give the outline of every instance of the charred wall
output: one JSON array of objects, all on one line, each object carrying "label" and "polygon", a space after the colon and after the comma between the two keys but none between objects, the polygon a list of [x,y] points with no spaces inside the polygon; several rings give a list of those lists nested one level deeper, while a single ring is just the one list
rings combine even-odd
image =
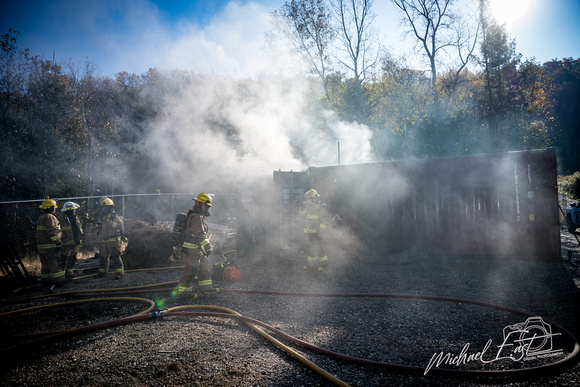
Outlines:
[{"label": "charred wall", "polygon": [[278,231],[282,237],[282,247],[296,249],[303,242],[297,210],[303,194],[308,188],[316,188],[335,216],[334,226],[348,229],[359,254],[379,258],[403,251],[415,246],[430,254],[452,254],[486,256],[501,256],[551,260],[560,258],[560,241],[557,202],[556,159],[554,150],[542,150],[476,155],[470,156],[311,168],[303,172],[274,172],[274,181],[280,207]]}]

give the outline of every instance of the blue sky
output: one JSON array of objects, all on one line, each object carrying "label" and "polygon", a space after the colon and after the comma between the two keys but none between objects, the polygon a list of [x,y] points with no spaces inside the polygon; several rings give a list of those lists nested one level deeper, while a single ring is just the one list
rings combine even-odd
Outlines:
[{"label": "blue sky", "polygon": [[[18,37],[19,49],[29,48],[32,54],[59,61],[71,60],[80,63],[88,60],[96,65],[101,75],[112,75],[120,71],[144,74],[150,67],[191,69],[201,73],[229,73],[251,75],[271,67],[271,63],[264,58],[264,35],[271,29],[268,13],[280,8],[285,1],[275,0],[239,1],[120,0],[3,0],[0,6],[0,34],[5,34],[10,26],[21,33]],[[538,62],[569,57],[580,59],[580,0],[529,0],[529,12],[511,27],[511,35],[516,39],[517,49],[525,58],[535,57]],[[403,52],[409,51],[412,43],[411,38],[404,39],[403,30],[398,23],[400,15],[389,0],[375,0],[376,24],[384,41],[389,48]],[[519,0],[502,0],[503,4]],[[279,65],[288,64],[279,58]]]}]

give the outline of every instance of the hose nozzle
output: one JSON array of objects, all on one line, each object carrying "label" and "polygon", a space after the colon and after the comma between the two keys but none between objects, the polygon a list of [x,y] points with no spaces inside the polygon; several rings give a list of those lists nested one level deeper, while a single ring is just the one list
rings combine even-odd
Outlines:
[{"label": "hose nozzle", "polygon": [[157,307],[156,309],[155,307],[152,311],[148,313],[148,316],[151,318],[158,318],[160,319],[167,315],[167,311]]}]

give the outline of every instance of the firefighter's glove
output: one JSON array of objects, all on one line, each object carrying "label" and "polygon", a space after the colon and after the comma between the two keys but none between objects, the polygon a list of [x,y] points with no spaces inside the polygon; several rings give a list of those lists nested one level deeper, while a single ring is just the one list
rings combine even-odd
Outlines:
[{"label": "firefighter's glove", "polygon": [[212,252],[212,248],[211,244],[208,244],[205,248],[205,254],[206,256],[210,256]]},{"label": "firefighter's glove", "polygon": [[62,245],[61,243],[57,243],[56,245],[55,252],[58,253],[62,250]]}]

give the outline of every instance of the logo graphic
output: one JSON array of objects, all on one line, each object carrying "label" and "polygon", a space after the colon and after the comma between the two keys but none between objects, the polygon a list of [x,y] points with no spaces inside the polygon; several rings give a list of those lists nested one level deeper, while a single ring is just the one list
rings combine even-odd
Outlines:
[{"label": "logo graphic", "polygon": [[481,351],[469,354],[470,343],[466,344],[459,354],[446,353],[442,352],[433,354],[425,370],[424,375],[426,375],[433,367],[437,368],[441,365],[453,365],[458,366],[474,361],[478,361],[484,364],[489,364],[500,360],[523,361],[560,355],[564,350],[554,348],[553,337],[561,335],[560,333],[553,333],[551,325],[543,321],[542,317],[529,317],[526,321],[506,326],[503,330],[503,340],[500,345],[496,345],[496,350],[492,352],[492,339],[488,340],[485,346]]},{"label": "logo graphic", "polygon": [[556,352],[560,352],[563,350],[554,350],[553,345],[553,336],[551,326],[540,317],[530,317],[525,322],[521,322],[504,328],[503,335],[504,343],[508,343],[511,339],[515,339],[513,345],[517,345],[524,350],[524,361],[531,357],[538,357],[542,355],[550,354]]}]

